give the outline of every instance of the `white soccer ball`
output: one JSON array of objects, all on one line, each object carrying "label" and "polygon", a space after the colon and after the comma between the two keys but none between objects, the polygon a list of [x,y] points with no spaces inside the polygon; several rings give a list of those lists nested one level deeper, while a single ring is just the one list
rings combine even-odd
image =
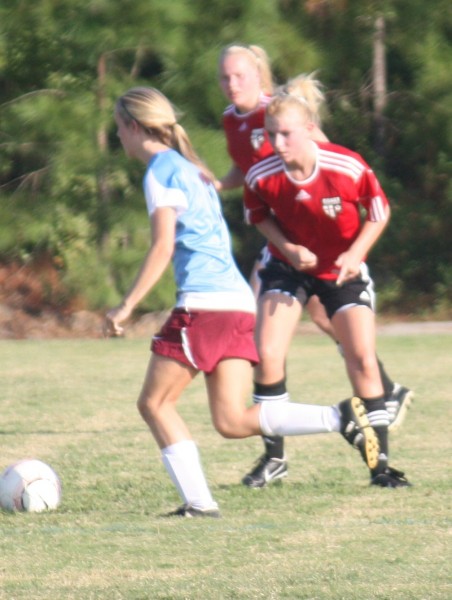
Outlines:
[{"label": "white soccer ball", "polygon": [[40,512],[57,508],[61,500],[61,484],[58,476],[50,466],[38,459],[25,459],[9,466],[5,469],[0,478],[0,507],[6,510],[13,511]]}]

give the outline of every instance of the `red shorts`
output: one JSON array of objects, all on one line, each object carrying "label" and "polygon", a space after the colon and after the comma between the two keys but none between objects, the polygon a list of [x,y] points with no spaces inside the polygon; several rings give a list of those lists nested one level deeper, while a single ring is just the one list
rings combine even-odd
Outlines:
[{"label": "red shorts", "polygon": [[184,309],[175,308],[160,331],[153,337],[151,349],[156,354],[172,358],[206,373],[211,373],[222,359],[237,358],[250,361],[253,365],[259,362],[257,351],[254,339],[255,316],[250,313],[235,311],[192,311],[188,312]]}]

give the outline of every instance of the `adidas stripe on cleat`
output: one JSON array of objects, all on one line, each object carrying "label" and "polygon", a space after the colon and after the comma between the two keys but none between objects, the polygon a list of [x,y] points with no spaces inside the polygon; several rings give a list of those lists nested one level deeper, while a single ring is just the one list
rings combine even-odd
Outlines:
[{"label": "adidas stripe on cleat", "polygon": [[394,386],[391,396],[385,401],[385,406],[390,418],[390,423],[388,430],[392,432],[396,431],[402,424],[406,416],[407,412],[414,400],[414,392],[407,388],[396,383]]},{"label": "adidas stripe on cleat", "polygon": [[359,450],[364,461],[370,469],[374,469],[378,466],[380,448],[377,434],[370,424],[367,416],[367,412],[363,402],[359,397],[355,397],[343,401],[338,405],[341,421],[340,432],[350,445]]}]

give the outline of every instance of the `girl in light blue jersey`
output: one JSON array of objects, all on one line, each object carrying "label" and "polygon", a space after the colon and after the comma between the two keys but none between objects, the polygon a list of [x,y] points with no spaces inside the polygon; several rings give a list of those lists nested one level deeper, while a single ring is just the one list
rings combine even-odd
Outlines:
[{"label": "girl in light blue jersey", "polygon": [[270,402],[245,408],[245,398],[251,387],[252,367],[259,361],[254,343],[255,305],[253,293],[239,271],[232,256],[230,237],[222,215],[212,176],[196,154],[185,131],[177,121],[175,110],[166,97],[153,88],[132,88],[117,101],[115,113],[117,132],[126,153],[147,165],[143,183],[151,230],[151,243],[138,275],[120,305],[106,313],[105,330],[108,335],[121,335],[123,323],[143,297],[151,290],[172,260],[177,287],[176,304],[167,321],[151,343],[152,354],[137,406],[160,448],[163,463],[184,502],[183,506],[170,514],[187,517],[207,516],[218,517],[220,513],[205,479],[197,448],[185,423],[176,410],[177,399],[199,371],[204,371],[213,425],[226,438],[242,438],[254,435],[294,435],[340,431],[348,441],[359,448],[367,464],[378,456],[378,440],[368,421],[362,404],[356,397],[337,406],[311,406],[287,402],[284,410]]}]

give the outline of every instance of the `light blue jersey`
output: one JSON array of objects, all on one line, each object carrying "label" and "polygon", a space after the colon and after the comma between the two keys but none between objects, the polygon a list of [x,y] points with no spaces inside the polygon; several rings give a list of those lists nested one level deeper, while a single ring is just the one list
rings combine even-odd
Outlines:
[{"label": "light blue jersey", "polygon": [[173,149],[157,153],[149,162],[143,181],[145,195],[148,211],[150,215],[159,207],[172,207],[177,211],[175,250],[173,257],[174,270],[177,288],[177,306],[194,309],[217,310],[242,310],[248,312],[255,312],[255,304],[252,292],[239,270],[232,255],[230,235],[222,214],[220,201],[212,183],[200,172],[198,168]]}]

